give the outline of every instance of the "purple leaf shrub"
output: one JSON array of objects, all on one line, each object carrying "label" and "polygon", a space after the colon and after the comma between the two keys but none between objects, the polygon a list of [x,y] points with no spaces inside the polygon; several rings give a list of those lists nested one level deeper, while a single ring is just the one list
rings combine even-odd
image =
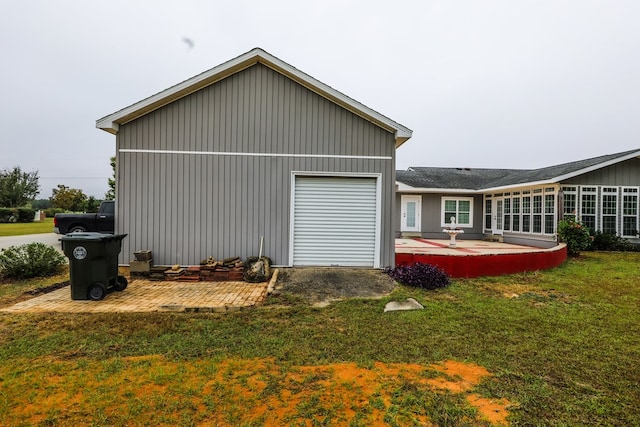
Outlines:
[{"label": "purple leaf shrub", "polygon": [[386,273],[395,280],[405,285],[427,289],[434,289],[446,287],[450,284],[449,278],[445,272],[434,265],[422,263],[417,263],[413,265],[404,265],[398,266],[394,269],[388,269]]}]

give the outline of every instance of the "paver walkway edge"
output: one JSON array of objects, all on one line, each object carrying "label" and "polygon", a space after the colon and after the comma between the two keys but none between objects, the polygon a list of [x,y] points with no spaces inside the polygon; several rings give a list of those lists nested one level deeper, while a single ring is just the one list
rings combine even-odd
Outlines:
[{"label": "paver walkway edge", "polygon": [[114,292],[107,295],[103,301],[79,300],[72,300],[68,286],[1,309],[0,312],[11,313],[46,312],[89,313],[122,312],[223,312],[238,310],[262,304],[268,294],[272,291],[278,275],[277,268],[268,282],[258,283],[236,282],[201,282],[155,281],[135,279],[130,281],[128,287],[122,292]]}]

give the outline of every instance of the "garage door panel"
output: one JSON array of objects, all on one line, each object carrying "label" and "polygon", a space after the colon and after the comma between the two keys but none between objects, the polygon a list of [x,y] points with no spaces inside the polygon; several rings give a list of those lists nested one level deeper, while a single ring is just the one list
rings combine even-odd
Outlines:
[{"label": "garage door panel", "polygon": [[329,177],[296,177],[294,199],[293,264],[325,266],[339,265],[350,266],[374,266],[376,258],[377,196],[377,183],[375,178]]}]

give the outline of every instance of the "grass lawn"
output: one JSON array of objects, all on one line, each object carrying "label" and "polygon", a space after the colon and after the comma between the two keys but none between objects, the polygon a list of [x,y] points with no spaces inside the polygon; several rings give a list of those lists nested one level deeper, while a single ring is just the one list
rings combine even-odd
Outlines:
[{"label": "grass lawn", "polygon": [[[433,292],[401,287],[385,300],[350,300],[314,309],[292,297],[272,296],[263,307],[226,314],[153,313],[149,314],[0,314],[0,425],[248,425],[400,425],[482,426],[503,424],[552,426],[613,425],[640,425],[640,253],[586,253],[554,270],[492,278],[455,280],[449,288]],[[25,289],[52,284],[48,281],[3,284],[0,305],[15,300]],[[426,310],[382,313],[386,301],[413,297],[426,306]]]},{"label": "grass lawn", "polygon": [[43,221],[27,223],[0,223],[0,237],[5,236],[13,236],[33,234],[53,233],[53,218],[47,218]]}]

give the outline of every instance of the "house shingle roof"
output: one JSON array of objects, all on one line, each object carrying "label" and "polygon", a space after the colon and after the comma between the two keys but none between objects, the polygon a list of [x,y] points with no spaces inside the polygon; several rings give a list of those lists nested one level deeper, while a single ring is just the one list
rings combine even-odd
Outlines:
[{"label": "house shingle roof", "polygon": [[628,158],[640,156],[640,149],[636,149],[619,153],[606,155],[537,169],[484,169],[462,168],[416,167],[412,167],[405,171],[396,171],[396,181],[415,188],[469,190],[478,190],[527,184],[537,182],[554,182],[614,163],[625,160]]}]

